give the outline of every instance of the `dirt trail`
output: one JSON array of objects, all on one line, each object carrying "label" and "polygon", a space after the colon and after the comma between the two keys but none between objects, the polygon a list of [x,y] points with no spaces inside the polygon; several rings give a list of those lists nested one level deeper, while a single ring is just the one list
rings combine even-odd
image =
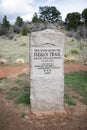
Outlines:
[{"label": "dirt trail", "polygon": [[[17,76],[18,74],[23,73],[23,70],[27,68],[29,69],[29,65],[2,65],[1,64],[0,69],[4,71],[6,77],[8,77],[12,78]],[[82,64],[65,64],[64,67],[64,71],[67,72],[71,72],[76,71],[83,70],[87,71],[87,66],[86,66]]]},{"label": "dirt trail", "polygon": [[80,70],[85,71],[87,71],[87,66],[82,64],[65,64],[64,67],[64,71],[67,72],[80,71]]}]

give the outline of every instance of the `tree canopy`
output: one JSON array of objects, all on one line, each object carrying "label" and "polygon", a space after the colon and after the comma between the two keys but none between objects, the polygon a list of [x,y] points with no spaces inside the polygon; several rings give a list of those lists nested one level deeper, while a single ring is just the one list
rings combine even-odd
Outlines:
[{"label": "tree canopy", "polygon": [[39,7],[40,18],[45,21],[50,22],[56,22],[60,20],[60,15],[61,13],[55,8],[57,7],[51,6],[46,6],[42,7]]},{"label": "tree canopy", "polygon": [[87,25],[87,8],[83,10],[82,13],[82,18],[83,18],[86,25]]},{"label": "tree canopy", "polygon": [[16,19],[16,20],[15,24],[19,26],[20,28],[23,24],[23,20],[19,15]]},{"label": "tree canopy", "polygon": [[78,25],[79,27],[81,17],[80,13],[76,12],[72,12],[74,13],[68,13],[65,20],[66,24],[68,29],[74,29],[76,32]]},{"label": "tree canopy", "polygon": [[4,17],[2,21],[2,28],[10,29],[8,28],[10,28],[10,24],[8,20],[7,21],[7,16],[4,16]]},{"label": "tree canopy", "polygon": [[39,20],[38,15],[37,13],[34,13],[32,20],[32,22],[36,23],[37,21],[38,23],[38,18]]}]

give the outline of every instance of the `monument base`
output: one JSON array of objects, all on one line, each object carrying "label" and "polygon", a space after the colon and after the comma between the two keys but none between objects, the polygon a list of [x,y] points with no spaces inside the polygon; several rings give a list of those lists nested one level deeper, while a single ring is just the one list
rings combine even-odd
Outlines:
[{"label": "monument base", "polygon": [[63,109],[65,110],[57,111],[48,111],[40,112],[42,111],[37,112],[33,112],[33,116],[34,114],[36,118],[44,118],[54,116],[58,116],[56,115],[61,116],[67,115],[67,112],[65,108]]}]

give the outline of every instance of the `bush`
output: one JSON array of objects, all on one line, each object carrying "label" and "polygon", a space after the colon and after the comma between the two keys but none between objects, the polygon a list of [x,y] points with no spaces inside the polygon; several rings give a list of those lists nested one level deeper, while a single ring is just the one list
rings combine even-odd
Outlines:
[{"label": "bush", "polygon": [[72,48],[71,51],[72,54],[79,54],[80,52],[79,53],[79,49],[75,48]]},{"label": "bush", "polygon": [[66,35],[69,37],[73,37],[74,35],[74,31],[72,30],[70,31],[68,31]]},{"label": "bush", "polygon": [[17,25],[15,25],[13,31],[16,33],[20,33],[21,32],[21,28]]},{"label": "bush", "polygon": [[22,28],[22,35],[25,35],[26,36],[28,32],[28,30],[27,26],[24,25]]},{"label": "bush", "polygon": [[66,53],[64,53],[64,57],[67,57],[69,55]]}]

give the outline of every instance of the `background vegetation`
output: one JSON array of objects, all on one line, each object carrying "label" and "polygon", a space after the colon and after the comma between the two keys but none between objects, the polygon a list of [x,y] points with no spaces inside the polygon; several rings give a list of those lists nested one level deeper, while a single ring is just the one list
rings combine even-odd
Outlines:
[{"label": "background vegetation", "polygon": [[[44,7],[39,7],[39,11],[37,14],[36,11],[32,17],[32,18],[31,22],[24,22],[22,18],[19,15],[16,19],[14,23],[14,25],[11,25],[7,18],[7,16],[4,16],[1,23],[0,24],[0,58],[5,58],[11,62],[9,63],[13,62],[14,63],[17,58],[16,54],[20,58],[24,58],[26,62],[28,62],[28,52],[27,47],[28,49],[28,43],[29,39],[28,37],[31,32],[43,30],[47,28],[54,29],[58,29],[64,33],[65,33],[66,37],[65,48],[65,56],[67,57],[71,57],[71,56],[75,57],[76,60],[74,61],[81,61],[83,57],[84,64],[87,64],[86,62],[87,60],[87,9],[84,9],[81,14],[78,12],[72,12],[68,13],[65,19],[65,21],[62,21],[62,18],[61,13],[56,7],[52,6],[42,6]],[[12,52],[13,50],[13,54],[9,54]],[[22,35],[24,36],[22,39]],[[27,56],[25,56],[26,54]],[[9,41],[10,40],[12,41]]]}]

